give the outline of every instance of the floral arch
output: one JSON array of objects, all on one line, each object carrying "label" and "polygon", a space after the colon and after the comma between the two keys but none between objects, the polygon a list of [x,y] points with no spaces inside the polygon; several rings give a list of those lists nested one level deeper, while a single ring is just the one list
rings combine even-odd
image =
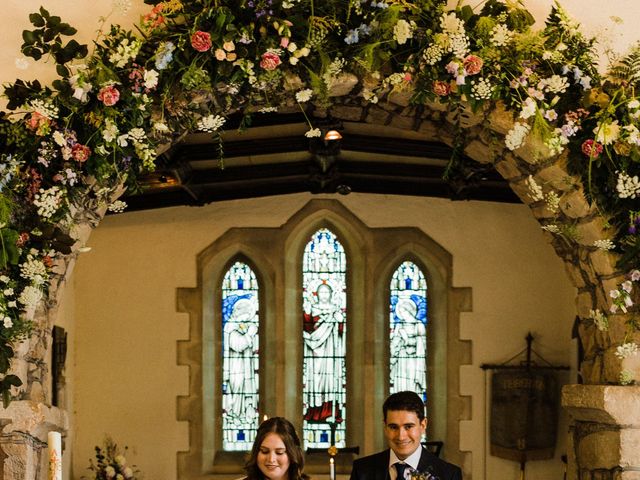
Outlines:
[{"label": "floral arch", "polygon": [[22,53],[37,60],[49,56],[56,64],[59,77],[51,86],[18,80],[5,88],[7,111],[0,112],[0,219],[2,243],[0,313],[0,372],[7,374],[0,382],[5,397],[28,398],[29,386],[13,353],[18,341],[45,335],[56,299],[48,299],[50,286],[62,282],[66,270],[107,208],[117,211],[125,206],[116,200],[125,188],[135,189],[138,176],[154,170],[157,154],[191,132],[209,132],[219,143],[227,117],[241,116],[241,128],[250,128],[251,117],[296,108],[307,114],[309,139],[321,135],[313,113],[330,112],[334,117],[413,130],[454,147],[453,169],[464,153],[476,161],[493,164],[540,221],[578,289],[579,327],[585,350],[582,377],[589,384],[628,384],[640,381],[640,371],[631,365],[640,344],[635,306],[640,276],[640,164],[640,102],[636,96],[639,50],[612,66],[607,75],[600,75],[592,59],[593,40],[585,37],[558,4],[551,10],[544,30],[532,31],[533,17],[518,3],[487,0],[474,9],[464,5],[448,10],[443,0],[384,0],[379,2],[291,0],[201,0],[192,2],[145,0],[151,6],[134,32],[115,26],[101,33],[92,51],[72,39],[75,29],[43,8],[29,16],[34,29],[24,31]]}]

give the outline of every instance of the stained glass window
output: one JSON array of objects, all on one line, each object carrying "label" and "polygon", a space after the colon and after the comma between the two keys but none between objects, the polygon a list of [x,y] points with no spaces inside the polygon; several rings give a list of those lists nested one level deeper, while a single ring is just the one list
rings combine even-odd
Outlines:
[{"label": "stained glass window", "polygon": [[426,403],[427,400],[426,350],[427,302],[427,284],[424,274],[417,265],[409,261],[405,261],[397,268],[392,277],[390,285],[390,389],[391,393],[408,390],[417,392]]},{"label": "stained glass window", "polygon": [[259,420],[258,404],[259,396],[259,315],[258,284],[255,274],[247,264],[238,261],[234,263],[224,276],[222,287],[222,401],[222,429],[224,450],[250,450],[254,439]]},{"label": "stained glass window", "polygon": [[346,332],[346,258],[343,246],[329,229],[324,228],[316,231],[306,246],[303,258],[303,341],[304,345],[303,372],[303,435],[306,448],[325,448],[334,445],[340,447],[345,446],[346,391],[345,384],[346,379],[345,358]]}]

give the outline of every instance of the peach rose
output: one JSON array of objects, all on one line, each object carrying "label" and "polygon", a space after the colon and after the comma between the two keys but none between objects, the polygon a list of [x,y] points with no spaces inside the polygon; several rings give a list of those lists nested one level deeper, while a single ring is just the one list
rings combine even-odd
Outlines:
[{"label": "peach rose", "polygon": [[473,55],[469,55],[463,60],[463,65],[466,75],[474,75],[480,72],[483,65],[483,61],[480,57]]},{"label": "peach rose", "polygon": [[450,83],[438,80],[433,83],[433,87],[432,89],[435,94],[439,96],[447,96],[451,93],[451,88]]}]

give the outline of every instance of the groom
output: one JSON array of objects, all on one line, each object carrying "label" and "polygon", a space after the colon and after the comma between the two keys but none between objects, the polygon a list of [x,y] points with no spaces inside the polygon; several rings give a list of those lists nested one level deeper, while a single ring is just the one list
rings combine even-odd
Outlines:
[{"label": "groom", "polygon": [[408,391],[393,393],[385,401],[383,405],[384,427],[385,436],[390,448],[382,452],[365,457],[354,461],[350,480],[410,480],[412,470],[424,475],[425,479],[432,480],[462,480],[461,468],[440,459],[422,447],[421,440],[428,424],[424,414],[424,403],[416,393]]}]

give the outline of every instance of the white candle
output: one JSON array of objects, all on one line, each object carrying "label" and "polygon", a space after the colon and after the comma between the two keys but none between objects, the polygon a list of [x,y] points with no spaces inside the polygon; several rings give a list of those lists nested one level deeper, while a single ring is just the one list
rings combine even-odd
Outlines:
[{"label": "white candle", "polygon": [[49,459],[48,480],[62,480],[62,456],[61,433],[59,432],[52,431],[48,433],[48,451]]},{"label": "white candle", "polygon": [[330,480],[335,480],[335,469],[334,458],[332,457],[330,457]]}]

